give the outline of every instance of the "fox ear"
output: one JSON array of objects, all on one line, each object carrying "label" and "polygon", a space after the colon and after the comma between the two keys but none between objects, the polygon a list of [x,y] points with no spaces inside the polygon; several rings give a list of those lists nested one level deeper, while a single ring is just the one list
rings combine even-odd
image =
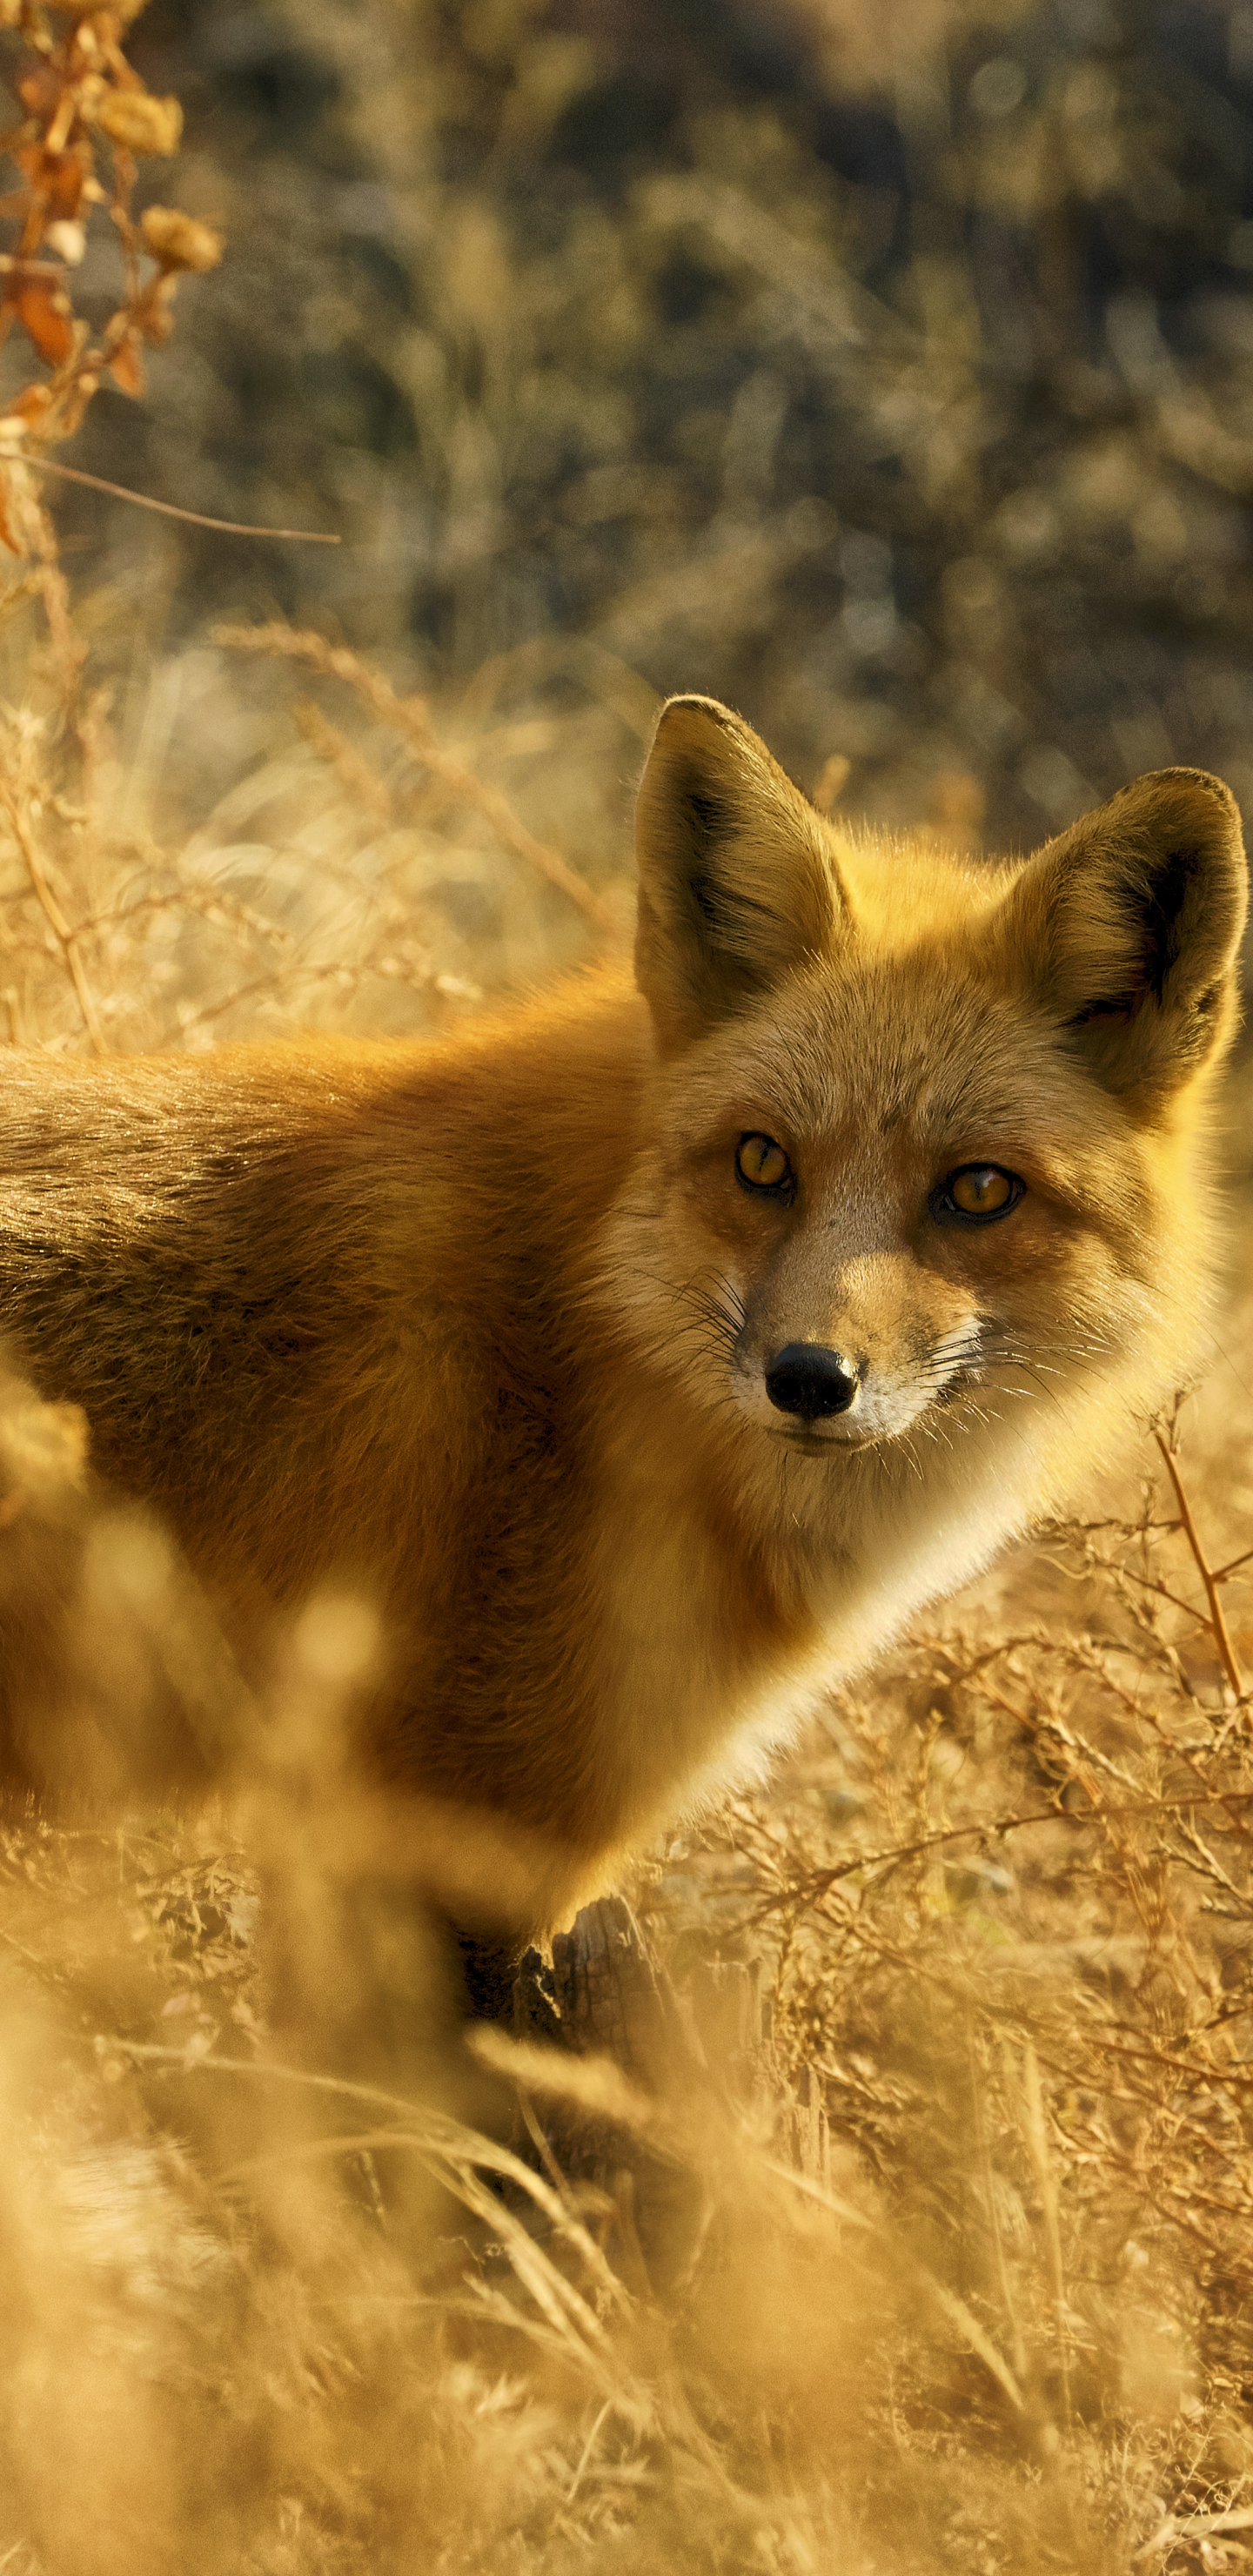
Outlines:
[{"label": "fox ear", "polygon": [[1012,945],[1103,1085],[1112,1092],[1160,1095],[1185,1084],[1229,1034],[1234,1018],[1236,960],[1247,907],[1247,874],[1238,809],[1229,788],[1207,772],[1178,768],[1147,774],[1043,848],[1027,865],[1007,901],[1004,920]]},{"label": "fox ear", "polygon": [[744,722],[713,700],[682,696],[664,706],[639,790],[637,813],[639,891],[636,972],[664,1054],[678,1051],[775,987],[790,970],[828,947],[846,907],[825,826]]}]

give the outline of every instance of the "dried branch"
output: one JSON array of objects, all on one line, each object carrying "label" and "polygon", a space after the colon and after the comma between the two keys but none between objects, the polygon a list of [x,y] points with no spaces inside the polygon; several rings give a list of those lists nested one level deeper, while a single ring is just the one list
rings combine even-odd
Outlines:
[{"label": "dried branch", "polygon": [[[106,371],[128,395],[143,392],[142,348],[168,339],[179,276],[210,270],[221,259],[221,239],[210,227],[174,208],[151,206],[136,225],[130,212],[138,157],[173,155],[182,135],[179,101],[151,95],[120,49],[121,16],[83,8],[59,31],[41,0],[20,0],[6,23],[28,49],[14,85],[26,117],[2,142],[23,182],[5,204],[18,229],[15,248],[0,270],[0,340],[16,325],[23,330],[52,376],[25,386],[11,406],[3,427],[44,443],[73,434]],[[86,224],[101,206],[122,254],[123,294],[96,341],[74,313],[68,286],[86,247]]]},{"label": "dried branch", "polygon": [[22,464],[179,521],[221,533],[274,540],[339,545],[342,541],[340,534],[226,521],[143,494],[87,471],[67,466],[63,462],[13,447],[0,447],[0,462]]},{"label": "dried branch", "polygon": [[[1179,1470],[1176,1452],[1159,1427],[1153,1434],[1175,1492],[1185,1533],[1209,1602],[1209,1619],[1224,1667],[1237,1700],[1243,1700],[1246,1688],[1227,1626],[1218,1588],[1220,1577],[1211,1569],[1199,1536]],[[1243,1558],[1235,1560],[1236,1565],[1248,1560]],[[1234,1565],[1225,1570],[1234,1572]]]},{"label": "dried branch", "polygon": [[1041,1824],[1093,1827],[1137,1819],[1152,1820],[1164,1814],[1187,1814],[1199,1808],[1253,1803],[1253,1788],[1199,1792],[1179,1798],[1152,1798],[1139,1803],[1101,1805],[1094,1800],[1086,1809],[1072,1810],[1058,1804],[1030,1812],[1013,1812],[958,1827],[946,1828],[902,1844],[857,1853],[832,1868],[814,1873],[808,1880],[786,1884],[746,1917],[739,1929],[748,1929],[783,1907],[816,1904],[840,1882],[863,1873],[884,1872],[908,1860],[962,1841],[989,1841]]},{"label": "dried branch", "polygon": [[0,800],[26,867],[30,883],[62,957],[75,992],[85,1028],[97,1053],[107,1052],[96,1005],[90,992],[76,944],[78,933],[70,926],[53,892],[21,799],[6,771],[0,769]]}]

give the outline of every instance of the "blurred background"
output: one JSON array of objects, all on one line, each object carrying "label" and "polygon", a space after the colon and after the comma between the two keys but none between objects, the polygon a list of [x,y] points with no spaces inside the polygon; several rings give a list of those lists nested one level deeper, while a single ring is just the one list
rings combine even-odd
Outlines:
[{"label": "blurred background", "polygon": [[[57,504],[78,583],[143,593],[148,646],[184,644],[215,614],[291,614],[367,650],[408,683],[477,691],[469,716],[612,699],[616,661],[657,691],[707,689],[739,706],[808,788],[834,753],[850,760],[845,805],[1027,845],[1143,768],[1180,760],[1214,766],[1252,803],[1249,501],[1253,480],[1253,7],[1214,0],[293,0],[196,7],[153,0],[127,40],[148,86],[183,98],[186,148],[176,165],[143,164],[143,187],[225,227],[223,268],[189,290],[142,405],[103,391],[74,450],[78,462],[208,512],[342,529],[339,554],[179,533],[83,494]],[[619,854],[643,698],[620,687],[618,749],[575,811],[554,812],[542,731],[510,751],[510,789],[537,828],[578,832],[593,873]],[[93,311],[89,268],[75,302]]]},{"label": "blurred background", "polygon": [[[164,957],[99,946],[93,971],[111,1044],[190,1043],[294,1018],[411,1029],[588,952],[588,919],[465,799],[445,792],[341,690],[307,692],[307,673],[221,651],[213,621],[289,619],[361,652],[400,690],[427,693],[439,743],[589,879],[621,938],[631,916],[630,797],[661,694],[708,690],[742,710],[818,802],[992,849],[1028,848],[1143,769],[1184,761],[1217,769],[1253,811],[1250,500],[1253,490],[1253,7],[1248,0],[263,0],[149,0],[126,39],[143,79],[185,105],[184,151],[141,164],[140,201],[174,202],[226,232],[221,269],[188,282],[139,402],[106,381],[73,445],[73,462],[201,512],[339,532],[339,549],[224,538],[51,486],[93,679],[111,687],[112,825],[132,854],[189,843],[201,918]],[[100,221],[74,280],[75,309],[103,321],[117,290],[117,247]],[[73,1001],[52,998],[12,1002],[13,1034],[76,1043]],[[233,946],[205,945],[206,888],[235,904]],[[0,353],[0,400],[30,372],[20,333]],[[17,699],[36,644],[26,626],[0,677]]]}]

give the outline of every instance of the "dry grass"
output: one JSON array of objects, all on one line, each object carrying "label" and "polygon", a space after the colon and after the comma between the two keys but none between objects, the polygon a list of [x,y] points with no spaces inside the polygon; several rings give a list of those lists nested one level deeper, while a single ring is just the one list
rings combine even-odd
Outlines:
[{"label": "dry grass", "polygon": [[[1253,2499],[1249,2074],[1253,2028],[1253,1784],[1246,1709],[1227,1681],[1202,1579],[1157,1448],[1144,1445],[1144,1488],[1110,1492],[1094,1525],[1055,1531],[827,1709],[768,1795],[731,1804],[642,1869],[636,1902],[705,2040],[672,2090],[498,2038],[481,2072],[447,2063],[411,2099],[273,2062],[259,2017],[253,1865],[218,1825],[137,1816],[111,1835],[15,1823],[0,1868],[7,2284],[0,2380],[0,2541],[18,2566],[339,2568],[560,2569],[606,2550],[627,2570],[1205,2569],[1239,2564]],[[1247,1422],[1220,1377],[1186,1422],[1178,1466],[1209,1565],[1221,1569],[1250,1539]],[[1249,1659],[1253,1632],[1243,1568],[1221,1583],[1229,1653]],[[724,2010],[757,1961],[768,2026]],[[567,2152],[600,2119],[599,2160]]]},{"label": "dry grass", "polygon": [[[13,1817],[0,1838],[0,2113],[6,2171],[0,2347],[0,2567],[49,2576],[360,2576],[370,2571],[709,2570],[709,2576],[1035,2576],[1174,2576],[1243,2565],[1253,2530],[1253,1766],[1250,1762],[1253,1310],[1236,1298],[1209,1384],[1160,1442],[1144,1431],[1094,1485],[1088,1522],[1052,1531],[828,1707],[766,1796],[733,1803],[649,1858],[633,1893],[690,2016],[681,2076],[655,2082],[498,2040],[473,2060],[438,2050],[412,2099],[272,2060],[257,1960],[257,1856],[223,1821],[135,1813],[105,1830]],[[687,635],[770,616],[786,569],[831,539],[818,503],[771,510],[742,477],[734,520],[676,576],[663,535],[596,633],[543,633],[413,693],[406,673],[274,616],[126,667],[134,608],[100,587],[71,602],[50,519],[25,496],[0,624],[0,985],[13,1041],[51,1049],[193,1045],[307,1025],[423,1031],[628,934],[628,789],[655,707],[650,639],[671,610]],[[814,203],[765,129],[736,145],[767,215],[717,177],[731,129],[710,124],[690,183],[660,178],[608,247],[616,293],[652,236],[712,241],[816,332],[830,281]],[[850,717],[849,741],[887,810],[975,839],[982,791],[942,726],[883,771]],[[972,379],[919,372],[921,351],[961,340],[936,315],[905,333],[867,301],[845,369],[899,374],[919,453]],[[988,603],[966,559],[949,604],[966,650]],[[815,721],[813,775],[825,803],[857,784]],[[836,51],[865,41],[860,16],[809,10]],[[142,327],[129,269],[114,356]],[[463,247],[467,299],[487,257]],[[0,1501],[0,1558],[21,1527]]]}]

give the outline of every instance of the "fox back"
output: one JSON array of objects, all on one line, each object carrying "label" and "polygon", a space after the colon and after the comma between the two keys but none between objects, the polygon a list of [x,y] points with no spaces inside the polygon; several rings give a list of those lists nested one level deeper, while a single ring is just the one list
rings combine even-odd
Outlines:
[{"label": "fox back", "polygon": [[[1215,778],[1181,769],[1146,777],[1029,858],[993,866],[825,822],[740,720],[708,700],[675,699],[663,712],[638,799],[639,917],[635,977],[609,967],[436,1045],[315,1040],[193,1057],[93,1064],[7,1055],[0,1149],[0,1320],[43,1396],[83,1408],[101,1488],[169,1524],[262,1699],[296,1625],[353,1607],[341,1766],[395,1807],[457,1821],[451,1839],[490,1855],[455,1907],[520,1939],[560,1921],[670,1815],[767,1758],[826,1682],[871,1657],[916,1608],[974,1573],[1005,1538],[1069,1499],[1131,1414],[1151,1411],[1197,1367],[1215,1259],[1205,1126],[1212,1079],[1234,1026],[1246,873],[1234,800]],[[158,1768],[172,1794],[248,1768],[246,1740],[211,1755],[165,1712]],[[36,1791],[53,1784],[35,1725],[10,1722],[10,1766]]]}]

